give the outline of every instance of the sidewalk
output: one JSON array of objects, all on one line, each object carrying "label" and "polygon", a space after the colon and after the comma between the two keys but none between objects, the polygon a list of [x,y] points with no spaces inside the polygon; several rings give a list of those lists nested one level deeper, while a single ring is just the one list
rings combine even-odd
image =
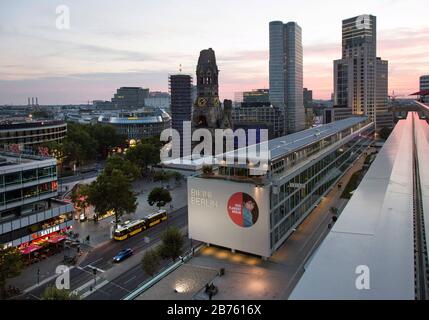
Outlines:
[{"label": "sidewalk", "polygon": [[[37,263],[31,265],[25,268],[18,277],[12,278],[7,280],[7,285],[11,285],[17,287],[23,291],[27,289],[37,285],[39,279],[39,284],[43,284],[43,282],[56,276],[56,268],[60,265],[66,265],[63,261],[66,251],[62,252],[47,258]],[[78,262],[82,260],[86,255],[90,249],[90,247],[86,245],[81,244],[81,254],[78,259]],[[38,278],[38,269],[40,273]]]},{"label": "sidewalk", "polygon": [[[79,237],[82,242],[85,237],[90,234],[90,240],[91,246],[95,247],[110,240],[110,229],[112,225],[110,222],[114,220],[114,216],[94,222],[93,220],[88,220],[84,222],[75,221],[73,227],[74,232],[79,233]],[[158,210],[158,208],[148,205],[147,198],[151,190],[156,187],[160,187],[162,183],[144,180],[140,180],[134,183],[133,188],[134,192],[138,193],[137,198],[138,205],[137,206],[136,212],[122,217],[122,221],[141,219],[150,214]],[[172,211],[185,207],[187,204],[187,185],[184,179],[178,187],[173,178],[170,183],[170,193],[173,199],[171,203],[173,207]],[[163,208],[170,212],[170,204]],[[91,212],[91,207],[86,210]],[[164,187],[166,187],[168,183],[164,183]]]}]

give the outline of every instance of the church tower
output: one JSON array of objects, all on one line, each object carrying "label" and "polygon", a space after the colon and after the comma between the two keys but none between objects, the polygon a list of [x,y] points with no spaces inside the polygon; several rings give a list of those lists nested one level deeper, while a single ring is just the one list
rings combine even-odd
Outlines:
[{"label": "church tower", "polygon": [[193,128],[196,129],[201,128],[214,129],[222,127],[222,120],[223,114],[219,98],[219,89],[218,80],[219,70],[216,63],[215,53],[213,49],[209,48],[200,52],[196,73],[197,85],[197,97],[194,105],[193,116]]}]

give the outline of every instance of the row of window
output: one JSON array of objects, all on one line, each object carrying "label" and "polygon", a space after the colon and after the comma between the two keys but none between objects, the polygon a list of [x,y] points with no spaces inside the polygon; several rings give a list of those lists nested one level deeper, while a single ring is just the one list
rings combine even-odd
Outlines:
[{"label": "row of window", "polygon": [[48,178],[57,177],[57,170],[56,166],[47,166],[49,167],[36,168],[28,170],[21,171],[9,173],[0,176],[0,188],[4,188],[4,187],[16,184],[27,183],[25,182],[35,181]]},{"label": "row of window", "polygon": [[271,245],[272,247],[304,216],[320,198],[332,185],[338,178],[357,158],[365,149],[369,140],[365,138],[357,139],[341,147],[347,151],[339,149],[329,155],[314,165],[310,167],[280,187],[279,194],[272,194],[271,199],[271,208],[274,208],[271,215],[271,227],[272,231],[271,238]]},{"label": "row of window", "polygon": [[24,188],[20,189],[17,189],[5,192],[0,193],[0,206],[18,201],[22,201],[26,199],[44,195],[50,193],[57,191],[57,181],[52,181],[54,182],[45,183]]}]

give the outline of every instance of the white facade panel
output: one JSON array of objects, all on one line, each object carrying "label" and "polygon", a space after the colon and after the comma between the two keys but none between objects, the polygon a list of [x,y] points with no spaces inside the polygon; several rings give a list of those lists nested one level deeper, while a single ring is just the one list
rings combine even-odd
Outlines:
[{"label": "white facade panel", "polygon": [[[236,183],[229,181],[188,177],[188,204],[189,238],[204,242],[265,257],[271,256],[270,243],[269,196],[269,187],[257,187],[253,184],[241,183]],[[243,201],[253,203],[252,215],[254,220],[246,226],[245,218],[240,220],[246,214],[242,213],[247,205]]]}]

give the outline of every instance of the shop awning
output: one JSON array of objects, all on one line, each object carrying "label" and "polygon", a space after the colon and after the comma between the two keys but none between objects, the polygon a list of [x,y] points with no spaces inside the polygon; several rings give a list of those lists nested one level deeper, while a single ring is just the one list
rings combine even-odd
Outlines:
[{"label": "shop awning", "polygon": [[51,243],[55,244],[66,239],[67,239],[67,237],[62,235],[56,235],[58,236],[54,236],[49,239],[48,242]]},{"label": "shop awning", "polygon": [[25,248],[26,249],[21,250],[21,253],[25,255],[25,254],[29,254],[38,250],[42,248],[41,247],[33,244]]}]

